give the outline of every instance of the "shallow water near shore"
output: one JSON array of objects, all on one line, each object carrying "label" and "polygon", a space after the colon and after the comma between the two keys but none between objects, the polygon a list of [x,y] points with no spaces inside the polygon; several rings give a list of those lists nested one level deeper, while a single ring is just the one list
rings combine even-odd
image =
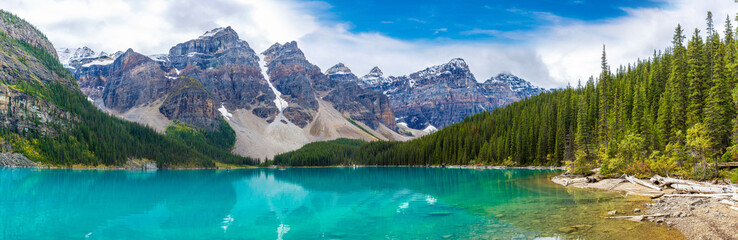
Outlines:
[{"label": "shallow water near shore", "polygon": [[680,233],[663,225],[604,219],[607,211],[615,210],[632,214],[634,208],[641,208],[650,199],[634,197],[624,198],[617,194],[566,188],[551,183],[547,178],[562,172],[553,170],[508,169],[454,169],[395,167],[363,167],[359,168],[311,168],[219,170],[135,171],[111,171],[44,169],[0,168],[0,239],[318,239],[644,239],[684,239]]}]

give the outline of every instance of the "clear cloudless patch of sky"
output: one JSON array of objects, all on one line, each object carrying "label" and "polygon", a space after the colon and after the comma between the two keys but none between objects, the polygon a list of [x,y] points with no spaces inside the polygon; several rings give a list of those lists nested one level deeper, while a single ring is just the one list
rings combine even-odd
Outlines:
[{"label": "clear cloudless patch of sky", "polygon": [[471,40],[487,40],[502,41],[515,40],[514,35],[506,34],[521,31],[533,30],[539,27],[563,21],[600,21],[627,15],[623,8],[661,7],[666,1],[626,0],[494,0],[490,1],[476,0],[322,0],[330,5],[319,14],[324,20],[348,23],[352,32],[378,32],[394,38],[409,40],[432,39]]}]

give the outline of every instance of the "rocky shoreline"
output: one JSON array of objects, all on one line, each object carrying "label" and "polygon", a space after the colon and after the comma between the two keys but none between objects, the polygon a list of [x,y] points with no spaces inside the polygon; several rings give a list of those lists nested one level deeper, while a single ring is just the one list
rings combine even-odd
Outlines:
[{"label": "rocky shoreline", "polygon": [[19,153],[0,153],[0,168],[5,167],[35,168],[56,169],[94,170],[140,170],[153,171],[158,170],[156,162],[145,159],[130,159],[122,166],[87,166],[83,165],[63,166],[55,166],[36,163]]},{"label": "rocky shoreline", "polygon": [[[690,182],[697,186],[703,185],[709,187],[718,186],[727,193],[696,193],[685,190],[684,186],[656,185],[646,186],[620,178],[599,179],[592,177],[565,175],[551,177],[551,181],[566,187],[610,191],[632,195],[639,195],[651,197],[653,201],[647,204],[648,209],[643,210],[637,209],[632,213],[623,213],[611,210],[608,214],[613,221],[631,220],[636,222],[645,220],[667,225],[671,228],[679,230],[687,239],[738,239],[738,212],[738,208],[732,205],[738,198],[738,186],[728,184],[716,185],[712,184],[678,180],[680,182]],[[648,185],[650,180],[641,180]]]},{"label": "rocky shoreline", "polygon": [[38,167],[38,164],[37,164],[19,153],[0,153],[0,167]]}]

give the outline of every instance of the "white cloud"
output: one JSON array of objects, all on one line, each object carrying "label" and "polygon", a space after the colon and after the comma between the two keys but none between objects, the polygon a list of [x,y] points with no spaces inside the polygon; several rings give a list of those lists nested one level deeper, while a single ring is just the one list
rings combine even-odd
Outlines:
[{"label": "white cloud", "polygon": [[[370,32],[353,33],[347,27],[350,23],[323,22],[315,16],[317,11],[330,7],[320,2],[296,2],[292,0],[211,0],[207,1],[145,0],[118,0],[96,1],[68,0],[3,0],[3,8],[13,12],[39,27],[57,47],[76,47],[85,45],[97,50],[110,52],[130,48],[146,54],[166,53],[172,45],[197,37],[206,31],[219,26],[231,26],[259,53],[275,42],[297,41],[311,62],[325,69],[338,62],[346,63],[358,76],[368,72],[371,67],[378,66],[387,74],[396,75],[407,74],[429,66],[446,62],[455,57],[463,57],[480,82],[500,72],[510,72],[545,87],[557,87],[598,74],[602,43],[607,45],[609,62],[614,67],[650,57],[655,50],[669,47],[674,27],[680,22],[689,35],[696,26],[703,30],[706,11],[712,10],[719,30],[726,15],[738,13],[738,4],[728,0],[669,0],[666,8],[624,9],[628,16],[594,22],[585,22],[562,18],[545,12],[521,12],[547,21],[552,24],[530,31],[501,32],[492,30],[476,29],[465,34],[488,34],[516,40],[516,43],[493,43],[481,41],[427,40],[405,41]],[[423,20],[407,18],[422,24]],[[394,21],[383,21],[388,25]]]}]

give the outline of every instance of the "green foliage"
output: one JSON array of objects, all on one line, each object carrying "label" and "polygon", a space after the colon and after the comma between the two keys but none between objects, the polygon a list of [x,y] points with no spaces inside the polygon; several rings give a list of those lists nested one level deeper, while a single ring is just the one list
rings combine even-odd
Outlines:
[{"label": "green foliage", "polygon": [[733,170],[726,173],[727,177],[730,181],[730,182],[734,184],[738,183],[738,169],[733,169]]},{"label": "green foliage", "polygon": [[321,142],[316,142],[308,144],[297,150],[281,154],[275,156],[273,164],[280,166],[325,166],[348,165],[353,164],[354,155],[359,148],[367,142],[359,140],[341,138],[336,140]]},{"label": "green foliage", "polygon": [[221,120],[220,129],[219,131],[212,132],[197,128],[178,121],[176,121],[166,129],[166,136],[175,141],[183,144],[205,155],[214,159],[218,162],[229,164],[246,165],[256,165],[256,161],[252,159],[234,155],[229,152],[236,140],[234,131],[227,122]]},{"label": "green foliage", "polygon": [[480,113],[432,134],[407,142],[371,142],[360,147],[353,160],[361,164],[376,165],[463,165],[480,164],[503,165],[567,165],[573,173],[587,173],[598,166],[604,174],[659,174],[703,177],[718,176],[715,162],[725,155],[725,159],[737,159],[736,151],[728,151],[731,136],[735,136],[733,122],[738,122],[735,110],[738,106],[730,96],[737,81],[734,69],[737,65],[733,56],[736,49],[733,39],[722,40],[710,29],[704,42],[697,29],[685,48],[683,31],[679,25],[675,30],[673,46],[664,51],[655,51],[653,57],[611,71],[603,51],[602,71],[598,79],[591,78],[582,85],[540,94],[489,112]]}]

